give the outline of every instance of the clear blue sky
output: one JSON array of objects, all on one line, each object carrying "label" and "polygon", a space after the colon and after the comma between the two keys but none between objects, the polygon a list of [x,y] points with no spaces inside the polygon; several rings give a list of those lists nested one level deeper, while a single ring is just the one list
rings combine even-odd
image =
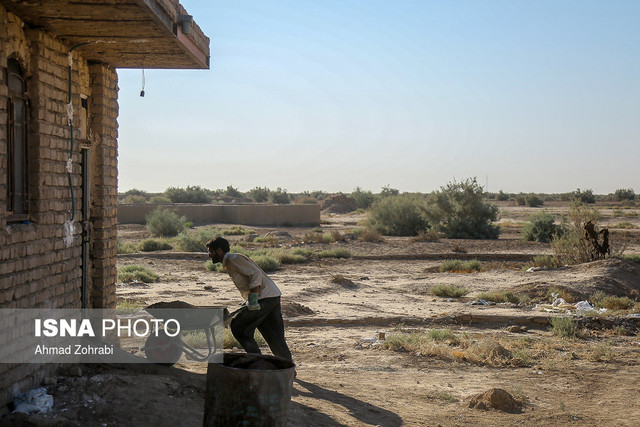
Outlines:
[{"label": "clear blue sky", "polygon": [[141,70],[119,70],[119,191],[139,188],[157,192],[173,186],[199,185],[213,190],[231,185],[245,192],[257,186],[297,191],[314,190],[350,192],[356,187],[377,192],[386,184],[401,191],[430,192],[452,180],[474,177],[490,191],[551,193],[590,189],[601,195],[626,187],[640,192],[640,2],[635,0],[485,0],[418,0],[322,0],[316,1],[180,0],[211,41],[211,70],[146,70],[146,97],[140,98]]}]

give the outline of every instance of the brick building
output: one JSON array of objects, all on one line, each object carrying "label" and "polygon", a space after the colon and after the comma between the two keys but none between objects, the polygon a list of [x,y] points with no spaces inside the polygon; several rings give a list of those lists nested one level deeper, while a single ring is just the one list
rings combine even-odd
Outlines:
[{"label": "brick building", "polygon": [[[117,231],[117,183],[118,89],[117,68],[164,68],[205,69],[209,68],[209,41],[177,0],[48,0],[44,1],[0,0],[0,308],[98,308],[115,306]],[[53,366],[0,364],[0,405],[10,401],[13,393],[37,385]]]}]

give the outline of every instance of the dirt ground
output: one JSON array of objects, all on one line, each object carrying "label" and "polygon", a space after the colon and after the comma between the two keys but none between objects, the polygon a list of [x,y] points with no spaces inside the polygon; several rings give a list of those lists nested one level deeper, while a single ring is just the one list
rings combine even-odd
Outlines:
[{"label": "dirt ground", "polygon": [[[270,275],[281,288],[287,338],[297,366],[288,426],[539,425],[637,425],[640,416],[639,397],[640,353],[637,316],[602,316],[602,321],[587,317],[580,338],[560,339],[549,330],[549,316],[564,316],[568,313],[549,306],[547,292],[551,288],[564,289],[578,300],[598,291],[636,299],[640,290],[640,263],[611,259],[555,270],[525,271],[534,255],[552,253],[550,245],[521,241],[521,225],[535,209],[509,206],[501,205],[503,235],[494,241],[460,240],[414,241],[410,238],[387,237],[383,242],[300,243],[308,228],[250,228],[262,236],[275,231],[284,231],[292,237],[279,236],[280,247],[302,247],[316,251],[338,247],[350,249],[351,259],[316,258],[304,264],[286,265]],[[139,426],[202,425],[206,365],[180,362],[174,366],[134,365],[113,366],[91,365],[63,370],[57,377],[48,379],[47,389],[55,398],[51,413],[25,416],[15,414],[0,421],[0,425],[26,425]],[[226,274],[205,270],[206,254],[160,252],[119,256],[118,267],[134,263],[151,269],[161,276],[156,284],[118,284],[119,298],[150,303],[179,300],[202,306],[221,305],[233,310],[240,301],[238,292]],[[513,354],[527,354],[518,361],[477,360],[462,351],[440,352],[390,351],[379,338],[382,332],[387,339],[398,334],[425,333],[435,329],[447,330],[470,341],[494,340]],[[468,408],[468,398],[493,388],[503,388],[524,404],[521,411],[514,413]],[[613,228],[622,220],[640,226],[637,211],[625,210],[626,217],[614,216],[614,209],[603,209],[603,224],[612,227],[612,241],[626,240],[628,253],[640,253],[640,230]],[[509,290],[530,295],[531,301],[525,304],[471,305],[481,292]],[[363,215],[323,215],[322,230],[348,233],[363,219]],[[485,271],[474,273],[441,273],[438,268],[444,259],[479,259]],[[463,285],[470,292],[463,298],[436,298],[428,291],[437,284]],[[123,225],[119,229],[120,239],[136,243],[149,236],[143,226]],[[567,206],[547,206],[547,211],[561,213]],[[233,242],[245,236],[229,236]]]}]

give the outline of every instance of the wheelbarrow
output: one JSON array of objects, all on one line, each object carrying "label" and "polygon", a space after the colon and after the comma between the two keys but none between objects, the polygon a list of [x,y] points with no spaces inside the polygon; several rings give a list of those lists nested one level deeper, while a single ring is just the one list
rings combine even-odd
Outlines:
[{"label": "wheelbarrow", "polygon": [[148,336],[143,349],[147,359],[151,362],[167,366],[175,364],[180,358],[183,352],[193,360],[201,362],[207,361],[217,350],[222,343],[217,343],[215,335],[215,328],[220,326],[233,317],[239,310],[231,313],[224,307],[195,307],[187,309],[165,308],[159,308],[155,304],[144,309],[154,317],[160,319],[174,319],[180,323],[180,331],[204,331],[207,343],[207,351],[197,349],[185,342],[179,334],[175,335],[176,329],[164,323],[163,328]]}]

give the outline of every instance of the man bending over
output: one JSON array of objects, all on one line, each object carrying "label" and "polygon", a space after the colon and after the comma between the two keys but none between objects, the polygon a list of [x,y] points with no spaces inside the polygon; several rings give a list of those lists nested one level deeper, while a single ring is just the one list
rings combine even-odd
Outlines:
[{"label": "man bending over", "polygon": [[284,326],[281,311],[281,292],[271,278],[258,266],[250,259],[244,255],[230,252],[230,245],[228,241],[220,236],[206,243],[211,260],[215,263],[220,261],[247,303],[246,307],[235,316],[231,323],[231,332],[247,353],[253,353],[262,354],[254,336],[255,330],[258,329],[266,341],[274,355],[292,361],[292,356],[285,339]]}]

